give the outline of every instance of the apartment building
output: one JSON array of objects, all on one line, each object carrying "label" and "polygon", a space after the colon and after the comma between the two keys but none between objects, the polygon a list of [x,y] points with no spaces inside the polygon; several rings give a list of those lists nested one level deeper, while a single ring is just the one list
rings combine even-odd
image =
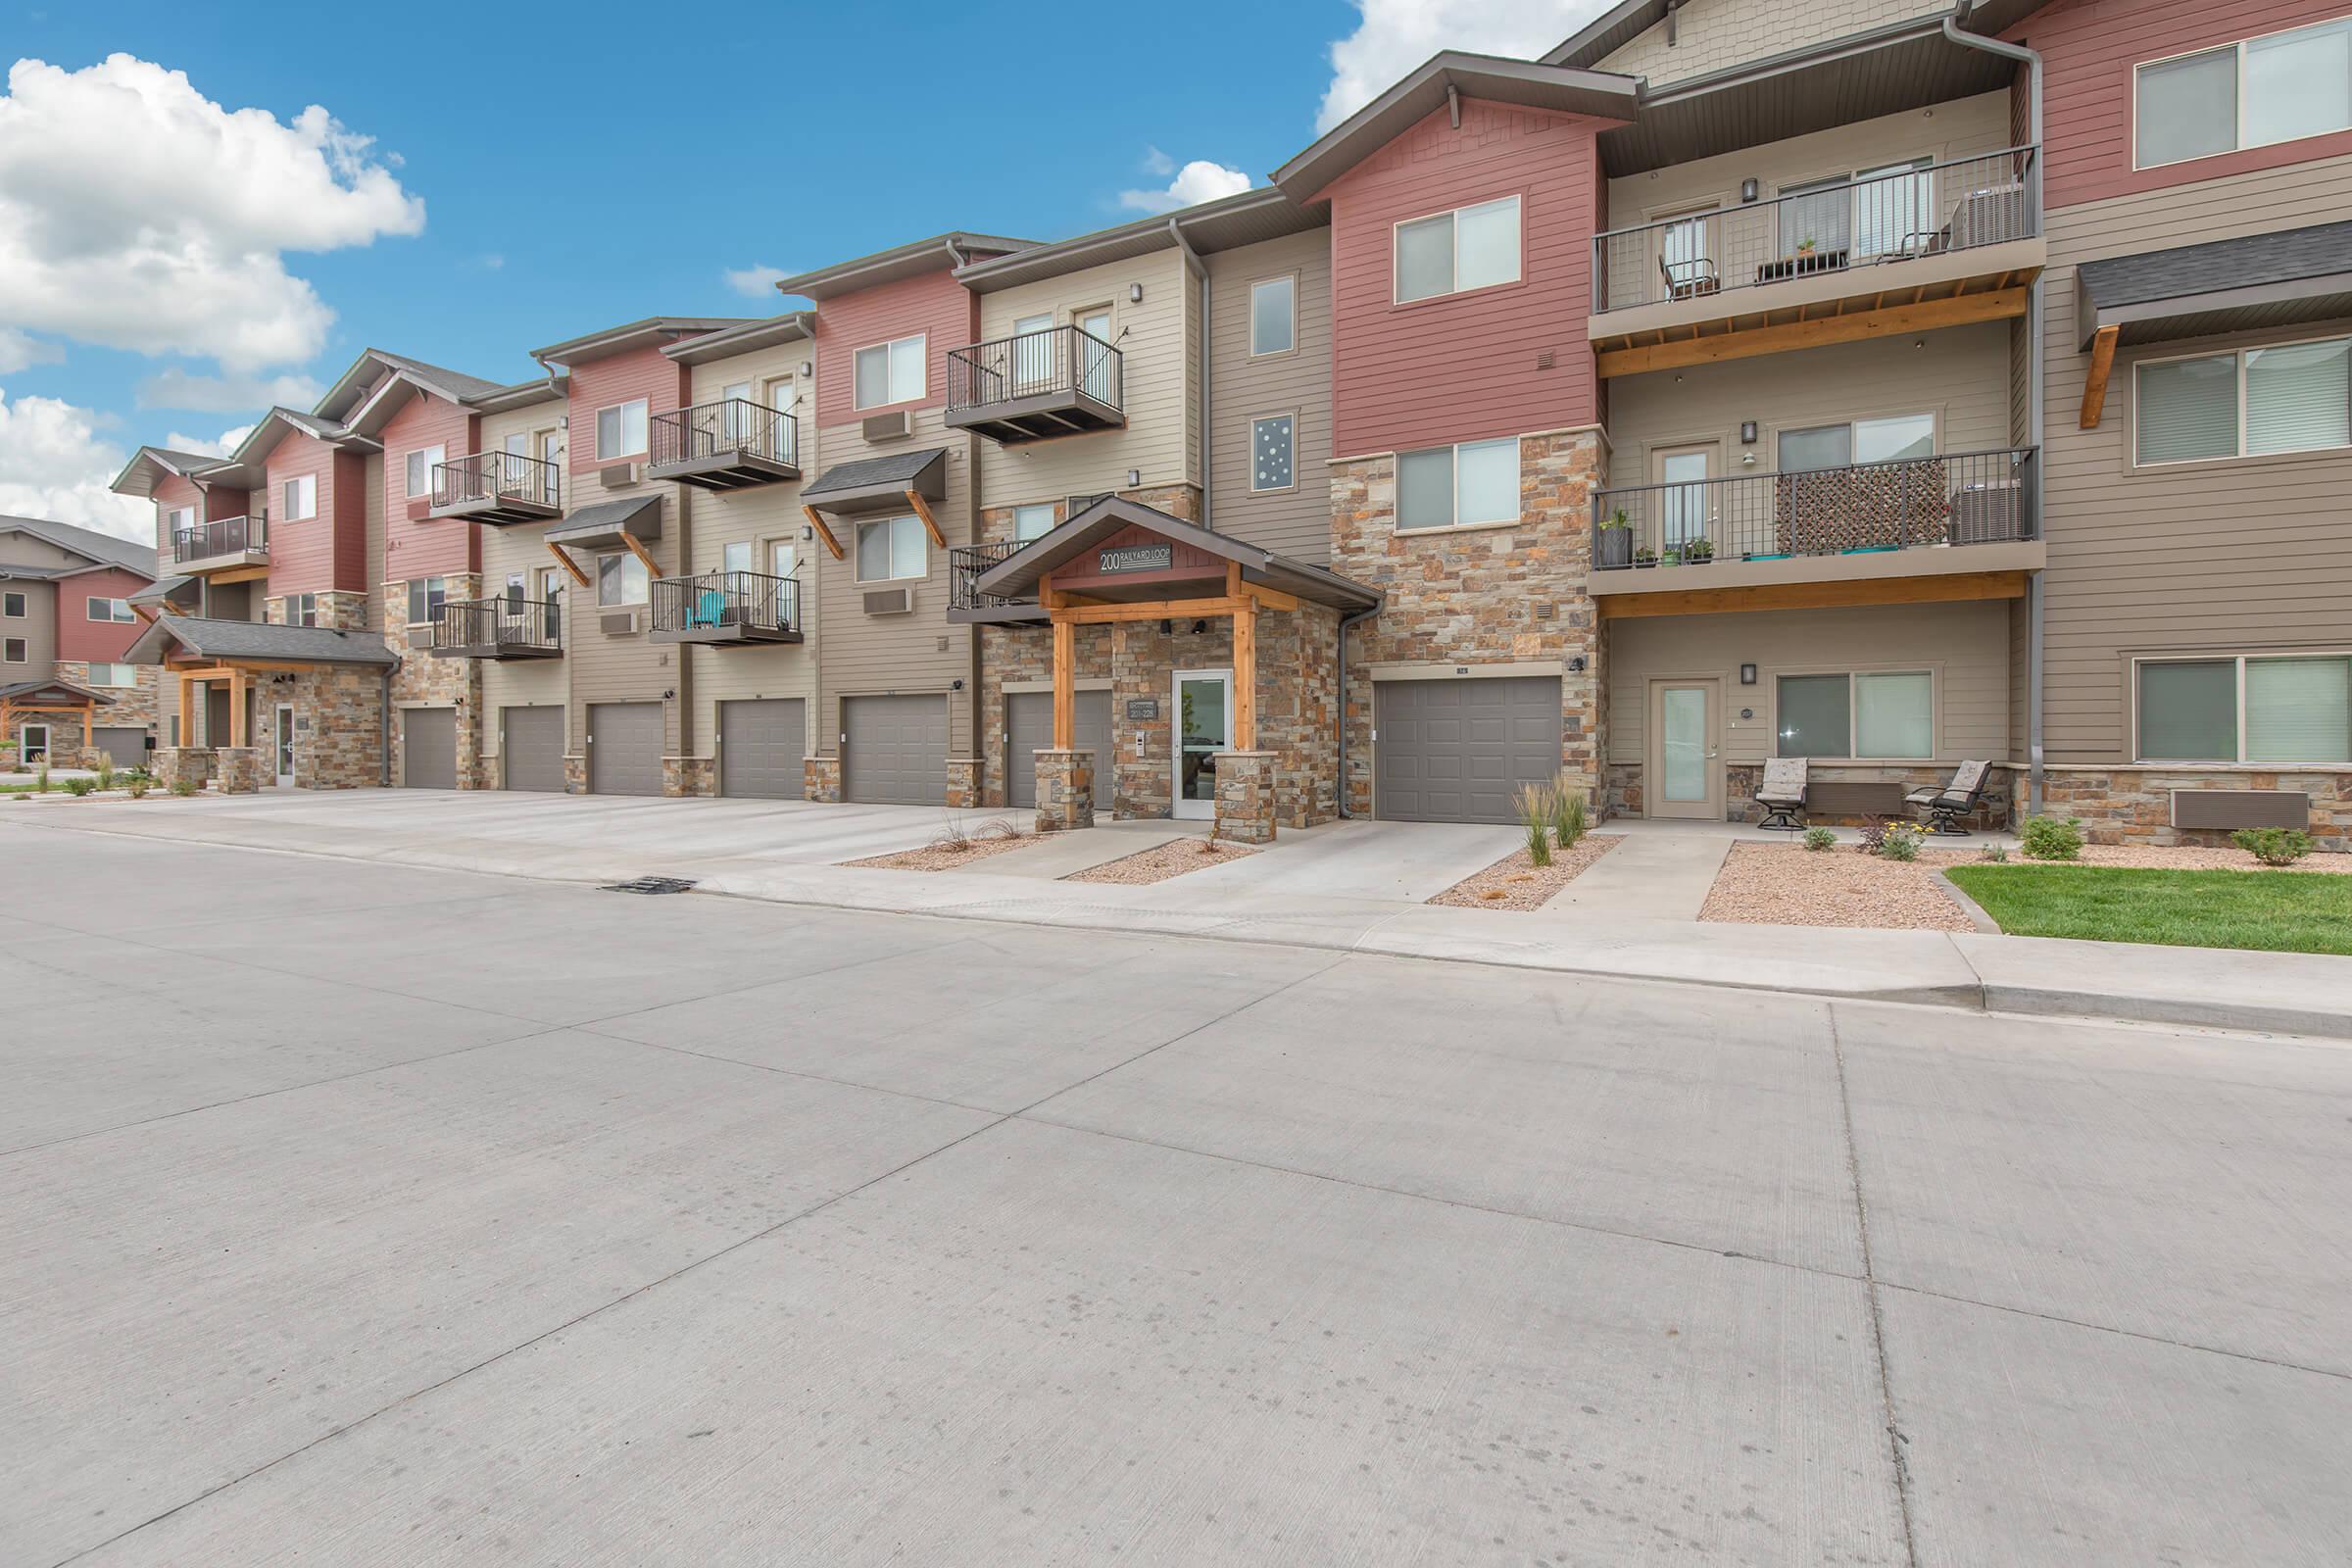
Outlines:
[{"label": "apartment building", "polygon": [[139,621],[128,601],[155,582],[154,550],[81,527],[39,519],[0,515],[0,764],[48,762],[60,766],[96,765],[102,759],[119,767],[144,766],[155,730],[155,674],[124,661]]}]

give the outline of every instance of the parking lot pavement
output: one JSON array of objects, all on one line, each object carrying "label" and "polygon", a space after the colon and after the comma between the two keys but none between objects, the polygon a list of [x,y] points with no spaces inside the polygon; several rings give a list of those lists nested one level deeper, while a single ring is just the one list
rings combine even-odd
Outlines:
[{"label": "parking lot pavement", "polygon": [[[30,832],[1,836],[0,1312],[15,1397],[0,1405],[0,1560],[12,1564],[1147,1562],[1842,1563],[2339,1562],[2352,1550],[2343,1128],[2352,1122],[2352,1054],[2331,1047],[1611,981],[1297,949],[675,898],[136,840]],[[104,920],[55,888],[122,888]]]}]

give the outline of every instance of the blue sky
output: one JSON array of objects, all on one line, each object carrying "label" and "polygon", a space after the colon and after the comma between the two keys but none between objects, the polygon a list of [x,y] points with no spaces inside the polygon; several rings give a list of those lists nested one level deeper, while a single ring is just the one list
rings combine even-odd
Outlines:
[{"label": "blue sky", "polygon": [[[99,465],[142,442],[220,439],[275,393],[298,404],[370,343],[501,380],[533,373],[526,349],[646,314],[769,315],[786,304],[771,288],[740,293],[729,271],[809,268],[952,226],[1047,240],[1128,220],[1196,159],[1260,181],[1333,116],[1444,44],[1527,54],[1563,35],[1581,0],[1194,0],[1191,4],[1045,7],[970,3],[515,6],[492,3],[403,7],[398,27],[377,7],[65,4],[16,13],[0,30],[0,61],[46,61],[46,74],[20,65],[0,105],[0,508],[109,525]],[[314,104],[340,128],[322,139],[293,129]],[[135,80],[153,118],[124,111]],[[93,71],[118,52],[147,66]]]}]

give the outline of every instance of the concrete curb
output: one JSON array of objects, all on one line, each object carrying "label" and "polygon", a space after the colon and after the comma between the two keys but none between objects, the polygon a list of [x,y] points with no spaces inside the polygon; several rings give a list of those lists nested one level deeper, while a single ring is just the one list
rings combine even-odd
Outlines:
[{"label": "concrete curb", "polygon": [[1940,869],[1932,871],[1932,880],[1938,890],[1970,919],[1981,934],[2002,935],[2001,927],[1982,906]]}]

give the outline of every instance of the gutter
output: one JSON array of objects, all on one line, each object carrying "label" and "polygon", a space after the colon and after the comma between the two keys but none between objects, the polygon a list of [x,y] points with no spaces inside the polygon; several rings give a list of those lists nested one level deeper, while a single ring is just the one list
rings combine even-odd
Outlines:
[{"label": "gutter", "polygon": [[[2028,685],[2029,728],[2029,814],[2042,814],[2045,787],[2044,702],[2045,570],[2035,570],[2029,579],[2027,601],[2030,621]],[[2030,286],[2027,317],[2028,354],[2029,440],[2035,452],[2032,516],[2035,537],[2047,541],[2043,504],[2046,476],[2043,334],[2046,277],[2038,274]],[[2042,217],[2040,153],[2043,122],[2043,67],[2040,55],[2025,46],[1963,31],[1957,24],[1969,8],[1969,0],[1962,0],[1943,20],[1940,32],[1952,44],[1990,53],[2026,65],[2029,74],[2029,142],[2036,149],[2032,173],[2034,207],[2038,224]]]},{"label": "gutter", "polygon": [[1201,497],[1201,527],[1213,529],[1213,442],[1211,375],[1210,281],[1203,262],[1182,231],[1180,217],[1171,216],[1168,221],[1168,232],[1182,254],[1187,271],[1199,281],[1200,320],[1200,368],[1199,385]]}]

